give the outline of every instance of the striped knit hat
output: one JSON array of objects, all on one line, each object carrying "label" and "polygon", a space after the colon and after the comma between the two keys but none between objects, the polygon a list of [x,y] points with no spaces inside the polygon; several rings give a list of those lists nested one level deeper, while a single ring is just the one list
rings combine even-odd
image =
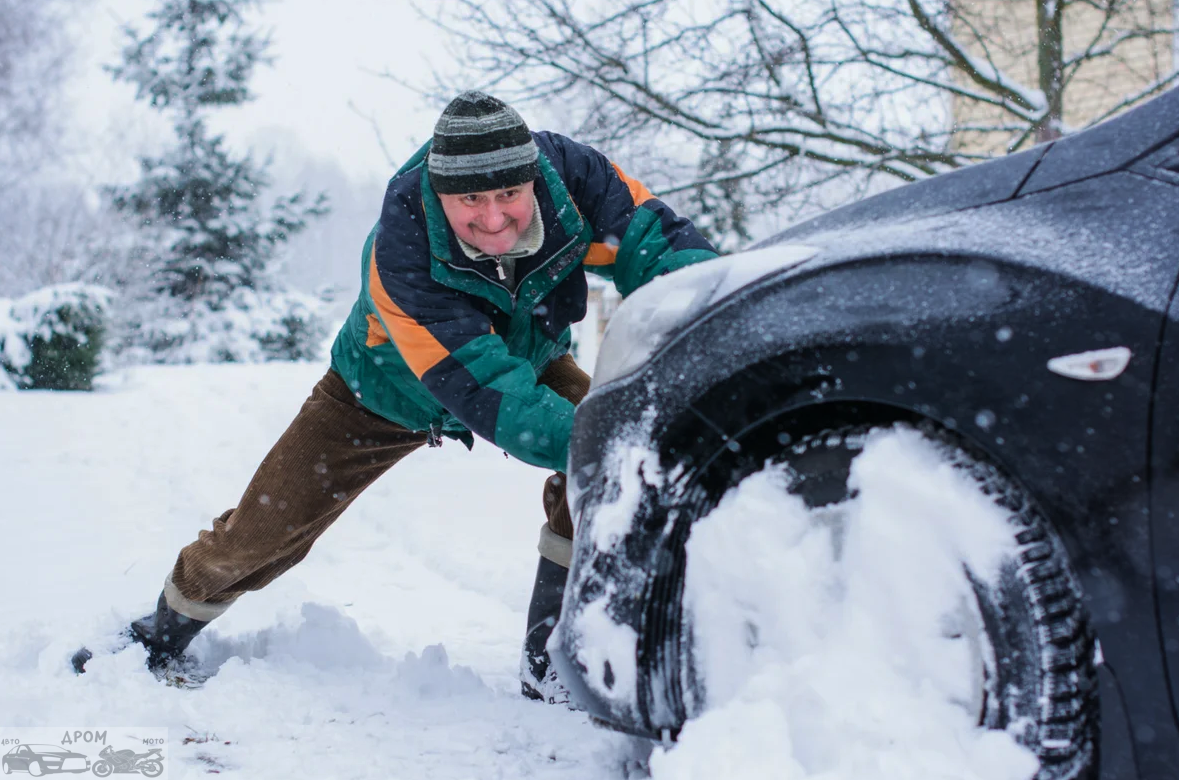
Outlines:
[{"label": "striped knit hat", "polygon": [[462,194],[514,187],[534,179],[539,175],[538,150],[524,121],[516,111],[498,99],[477,91],[468,91],[459,95],[445,108],[435,126],[432,146],[428,159],[429,180],[435,191],[442,194]]}]

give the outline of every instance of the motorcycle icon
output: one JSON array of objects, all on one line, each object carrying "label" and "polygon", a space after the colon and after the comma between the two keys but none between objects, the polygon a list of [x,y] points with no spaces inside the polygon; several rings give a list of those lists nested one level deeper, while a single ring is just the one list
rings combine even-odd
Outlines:
[{"label": "motorcycle icon", "polygon": [[93,773],[99,777],[106,777],[114,773],[140,773],[150,778],[158,777],[163,771],[162,757],[160,748],[154,748],[145,753],[139,754],[130,749],[115,751],[112,746],[108,745],[99,752],[100,757],[92,766]]}]

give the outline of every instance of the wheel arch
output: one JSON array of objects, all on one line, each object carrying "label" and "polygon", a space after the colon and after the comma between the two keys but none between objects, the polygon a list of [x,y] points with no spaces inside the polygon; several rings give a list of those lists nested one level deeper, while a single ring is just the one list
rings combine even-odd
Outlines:
[{"label": "wheel arch", "polygon": [[[1090,552],[1115,547],[1108,519],[1116,517],[1117,533],[1135,537],[1148,519],[1140,481],[1147,468],[1148,413],[1158,324],[1134,302],[1091,287],[991,259],[957,258],[957,262],[913,257],[872,259],[818,269],[790,281],[766,285],[689,329],[633,383],[663,388],[650,394],[653,406],[667,410],[655,437],[675,437],[676,427],[694,428],[705,450],[738,442],[771,417],[793,418],[803,434],[837,421],[925,421],[954,435],[1016,479],[1039,503],[1060,533],[1071,555],[1083,561]],[[1097,347],[1128,345],[1136,356],[1121,376],[1110,382],[1082,382],[1049,372],[1048,359]],[[1114,551],[1118,570],[1133,570],[1150,557],[1147,550]],[[1075,325],[1085,311],[1101,311],[1109,329],[1082,330]],[[897,276],[901,289],[923,277],[931,287],[889,299]],[[697,356],[706,352],[724,356],[720,366],[706,365]],[[698,377],[685,372],[683,366],[701,367]],[[946,299],[923,305],[948,289]],[[1102,524],[1079,520],[1099,516]]]}]

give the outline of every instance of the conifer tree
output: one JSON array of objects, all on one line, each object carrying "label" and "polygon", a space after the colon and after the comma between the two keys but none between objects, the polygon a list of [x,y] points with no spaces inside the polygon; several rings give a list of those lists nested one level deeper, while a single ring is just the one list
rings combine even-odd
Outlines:
[{"label": "conifer tree", "polygon": [[[257,65],[268,63],[269,40],[248,28],[244,16],[259,0],[161,0],[148,16],[155,28],[145,35],[129,26],[121,64],[108,68],[114,78],[135,86],[138,98],[170,117],[176,144],[161,156],[140,158],[141,179],[133,185],[109,189],[114,208],[129,216],[154,240],[145,260],[152,267],[147,295],[156,297],[154,309],[137,330],[141,345],[165,362],[196,360],[244,360],[303,356],[305,345],[291,354],[275,354],[265,345],[290,342],[290,334],[274,333],[274,328],[291,327],[291,309],[298,309],[296,319],[312,315],[305,299],[295,306],[274,272],[277,256],[284,243],[307,226],[310,219],[327,213],[325,193],[312,200],[303,192],[277,197],[265,208],[261,197],[268,186],[267,163],[258,164],[250,154],[234,155],[221,136],[210,131],[207,120],[210,112],[240,105],[253,98],[248,84]],[[296,321],[293,325],[314,339],[322,328],[317,324]]]}]

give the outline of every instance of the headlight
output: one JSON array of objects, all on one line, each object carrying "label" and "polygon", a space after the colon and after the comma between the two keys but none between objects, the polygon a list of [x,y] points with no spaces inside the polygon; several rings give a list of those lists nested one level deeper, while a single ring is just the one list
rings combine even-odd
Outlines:
[{"label": "headlight", "polygon": [[630,295],[611,318],[599,350],[591,387],[597,387],[632,372],[648,359],[678,328],[730,293],[762,277],[809,260],[819,252],[819,248],[797,245],[780,245],[723,257],[689,266],[653,280]]}]

